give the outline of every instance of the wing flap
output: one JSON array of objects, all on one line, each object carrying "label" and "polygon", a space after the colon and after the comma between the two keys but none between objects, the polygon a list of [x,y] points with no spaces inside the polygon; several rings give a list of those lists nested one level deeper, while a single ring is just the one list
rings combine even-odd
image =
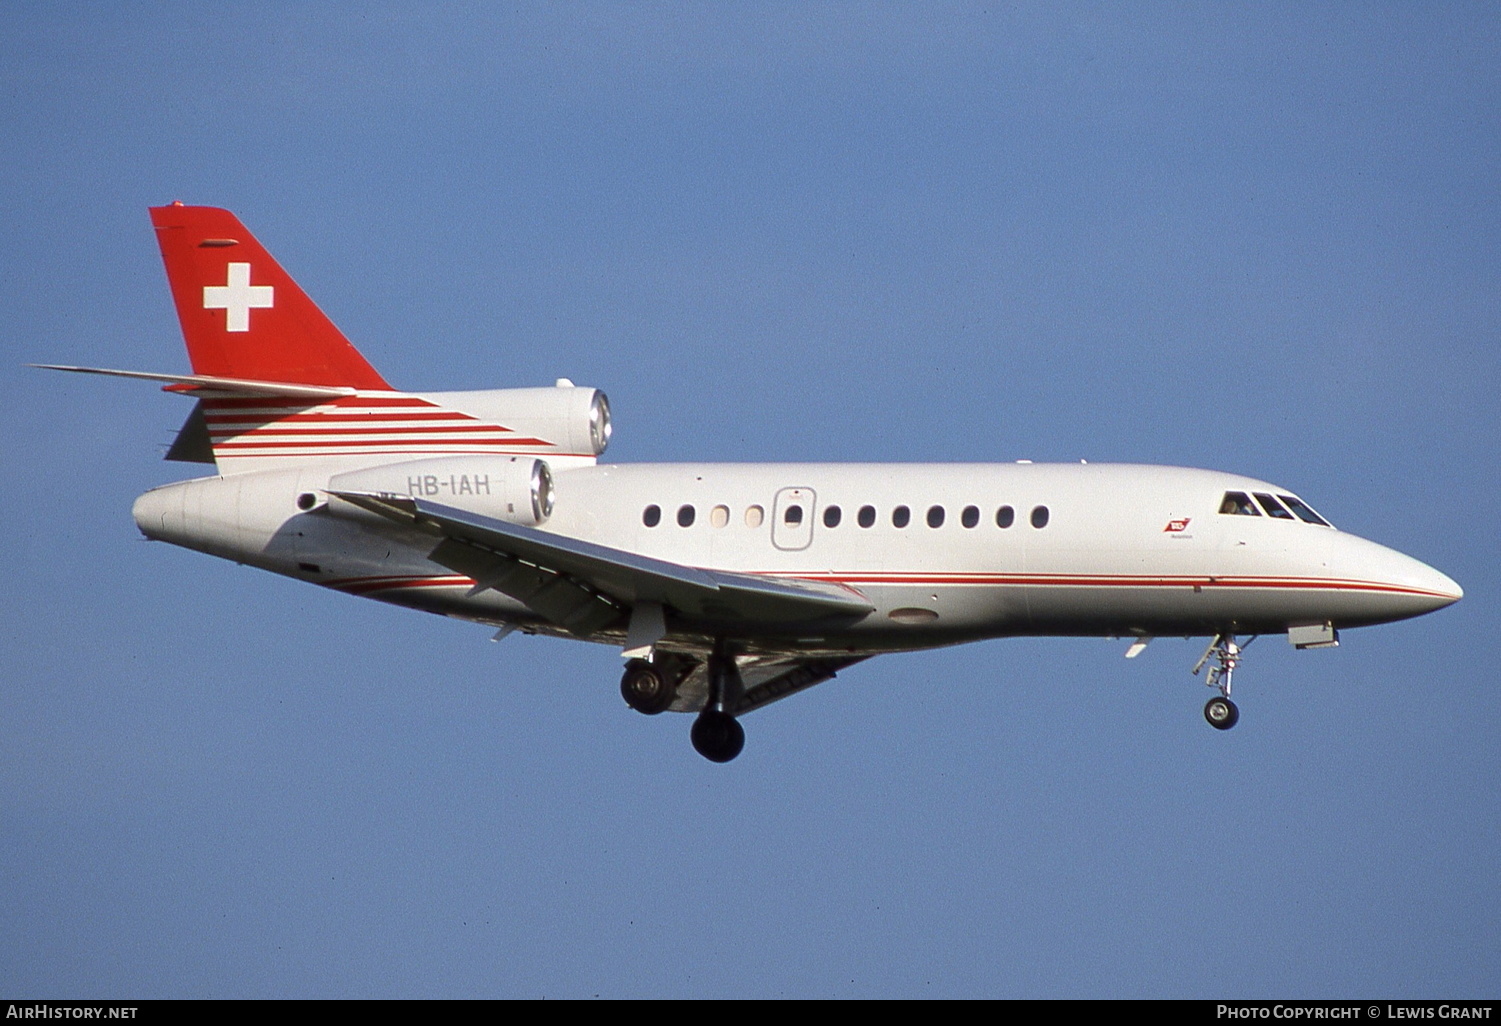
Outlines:
[{"label": "wing flap", "polygon": [[468,576],[476,581],[472,595],[492,588],[522,602],[548,620],[577,634],[586,636],[607,626],[624,615],[620,608],[586,586],[570,578],[489,549],[483,549],[455,539],[444,538],[429,556],[434,562]]},{"label": "wing flap", "polygon": [[[569,580],[621,606],[630,607],[642,602],[655,602],[696,620],[725,624],[738,622],[803,624],[831,619],[860,619],[875,608],[860,593],[842,587],[778,577],[762,577],[692,567],[505,522],[423,499],[372,493],[333,490],[335,496],[358,507],[402,523],[411,524],[437,537],[539,568]],[[456,550],[445,542],[434,553],[455,560]]]}]

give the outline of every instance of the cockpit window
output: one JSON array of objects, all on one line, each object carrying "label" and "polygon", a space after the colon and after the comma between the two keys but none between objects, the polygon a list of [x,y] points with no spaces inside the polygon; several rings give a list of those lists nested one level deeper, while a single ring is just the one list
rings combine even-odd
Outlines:
[{"label": "cockpit window", "polygon": [[1256,498],[1269,516],[1278,519],[1293,520],[1294,516],[1271,495],[1263,493],[1254,493]]},{"label": "cockpit window", "polygon": [[1277,497],[1302,520],[1309,523],[1332,527],[1332,525],[1313,510],[1305,503],[1295,496],[1281,495]]},{"label": "cockpit window", "polygon": [[1246,493],[1235,491],[1226,492],[1219,511],[1222,514],[1256,516],[1262,515]]}]

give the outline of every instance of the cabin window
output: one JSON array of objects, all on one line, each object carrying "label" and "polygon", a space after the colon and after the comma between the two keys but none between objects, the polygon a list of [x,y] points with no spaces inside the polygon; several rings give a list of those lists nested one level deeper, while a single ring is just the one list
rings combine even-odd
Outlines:
[{"label": "cabin window", "polygon": [[894,508],[892,514],[892,523],[894,527],[901,528],[905,528],[910,522],[910,510],[906,505],[901,505]]},{"label": "cabin window", "polygon": [[784,511],[784,523],[789,526],[799,526],[803,521],[804,512],[803,507],[799,504],[791,504],[786,507]]},{"label": "cabin window", "polygon": [[648,506],[644,509],[642,519],[645,526],[649,528],[656,527],[660,523],[661,517],[661,510],[658,505],[654,504]]},{"label": "cabin window", "polygon": [[942,526],[945,520],[945,512],[944,507],[936,505],[929,508],[926,515],[926,519],[927,523],[930,528],[938,528]]},{"label": "cabin window", "polygon": [[1013,507],[1009,505],[1004,505],[997,510],[996,517],[996,523],[998,527],[1003,529],[1010,528],[1013,524],[1015,520],[1015,511]]},{"label": "cabin window", "polygon": [[825,526],[829,528],[837,527],[840,523],[842,518],[842,513],[841,508],[837,505],[830,505],[824,509],[822,518]]},{"label": "cabin window", "polygon": [[1246,493],[1235,491],[1226,492],[1219,511],[1221,514],[1234,515],[1260,516],[1260,513]]},{"label": "cabin window", "polygon": [[690,526],[695,522],[696,512],[694,506],[690,504],[686,504],[681,506],[677,512],[677,521],[680,526],[685,528]]},{"label": "cabin window", "polygon": [[728,507],[723,505],[717,505],[711,509],[710,518],[710,523],[715,528],[723,528],[728,524],[730,512]]},{"label": "cabin window", "polygon": [[964,508],[961,514],[961,523],[964,528],[969,529],[976,527],[979,521],[979,511],[978,507],[972,505]]},{"label": "cabin window", "polygon": [[1280,495],[1279,498],[1303,521],[1328,527],[1332,525],[1309,507],[1306,503],[1294,496]]},{"label": "cabin window", "polygon": [[764,520],[764,508],[758,505],[752,505],[747,508],[744,516],[744,520],[747,527],[752,528],[759,528],[762,524]]},{"label": "cabin window", "polygon": [[1048,507],[1040,505],[1033,508],[1030,517],[1030,521],[1033,527],[1039,529],[1046,527],[1049,522],[1050,515]]},{"label": "cabin window", "polygon": [[876,518],[876,511],[874,507],[869,505],[865,505],[860,508],[857,515],[857,522],[861,528],[869,528],[873,526]]},{"label": "cabin window", "polygon": [[1278,519],[1289,520],[1295,520],[1294,516],[1271,495],[1263,493],[1253,493],[1268,516]]}]

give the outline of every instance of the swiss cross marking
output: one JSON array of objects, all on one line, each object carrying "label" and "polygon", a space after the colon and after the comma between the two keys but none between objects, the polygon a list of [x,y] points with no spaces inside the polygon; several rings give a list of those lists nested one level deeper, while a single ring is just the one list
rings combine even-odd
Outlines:
[{"label": "swiss cross marking", "polygon": [[269,285],[250,286],[250,263],[232,261],[228,266],[227,284],[223,286],[205,286],[203,290],[203,309],[226,309],[226,330],[230,332],[249,332],[249,311],[253,308],[271,308],[274,304],[274,287]]}]

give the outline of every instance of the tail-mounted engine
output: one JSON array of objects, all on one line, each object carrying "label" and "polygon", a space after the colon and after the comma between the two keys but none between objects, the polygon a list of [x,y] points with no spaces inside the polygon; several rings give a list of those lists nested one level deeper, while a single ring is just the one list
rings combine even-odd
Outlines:
[{"label": "tail-mounted engine", "polygon": [[439,408],[460,411],[482,423],[502,424],[509,434],[496,437],[508,446],[520,446],[529,440],[536,445],[531,452],[551,458],[573,457],[598,457],[607,447],[612,432],[610,406],[604,392],[594,388],[576,387],[562,378],[558,387],[508,389],[473,392],[424,393],[423,397]]},{"label": "tail-mounted engine", "polygon": [[335,475],[328,484],[331,491],[371,492],[424,498],[508,522],[531,526],[545,522],[552,513],[554,498],[552,474],[546,462],[531,457],[455,456],[390,464]]}]

